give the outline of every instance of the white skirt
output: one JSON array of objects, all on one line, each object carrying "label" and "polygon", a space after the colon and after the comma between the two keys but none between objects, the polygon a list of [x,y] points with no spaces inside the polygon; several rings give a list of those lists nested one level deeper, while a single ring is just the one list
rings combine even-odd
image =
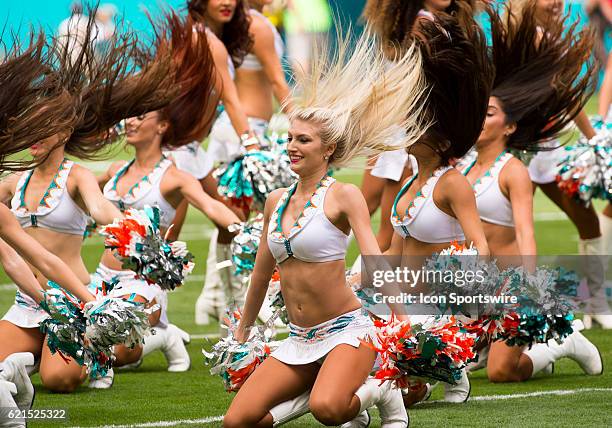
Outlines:
[{"label": "white skirt", "polygon": [[187,173],[199,180],[210,174],[213,169],[213,158],[207,154],[201,146],[199,142],[195,141],[179,148],[168,151],[164,151],[164,153],[173,160],[175,165],[178,169]]},{"label": "white skirt", "polygon": [[364,315],[361,308],[312,327],[303,328],[289,323],[290,333],[289,337],[282,341],[277,349],[272,352],[271,356],[288,365],[300,365],[323,361],[324,357],[338,345],[347,344],[356,348],[361,344],[360,338],[368,341],[373,330],[373,322],[368,316]]},{"label": "white skirt", "polygon": [[2,319],[22,328],[39,328],[41,323],[49,317],[48,313],[41,308],[32,298],[25,294],[17,291],[14,304],[9,309]]},{"label": "white skirt", "polygon": [[[546,184],[555,182],[558,169],[558,164],[563,160],[564,154],[563,148],[539,152],[529,161],[528,170],[531,180],[535,183],[540,184]],[[556,141],[550,144],[554,147],[560,145]]]},{"label": "white skirt", "polygon": [[[211,130],[209,144],[207,153],[210,157],[212,163],[223,162],[228,162],[239,156],[242,152],[242,144],[240,138],[236,133],[232,125],[229,117],[226,111],[223,111],[215,122]],[[264,136],[268,123],[265,119],[249,117],[248,120],[250,126],[261,142],[265,141]]]},{"label": "white skirt", "polygon": [[113,289],[109,295],[113,297],[121,297],[126,295],[135,294],[141,296],[148,302],[155,300],[160,305],[161,313],[159,322],[155,327],[167,327],[169,323],[167,315],[167,310],[168,302],[166,292],[155,284],[150,284],[143,280],[136,277],[134,272],[127,270],[120,271],[108,268],[100,263],[95,273],[91,275],[91,282],[89,286],[90,292],[95,295],[101,294],[101,287],[102,281],[111,282],[116,278],[119,282]]}]

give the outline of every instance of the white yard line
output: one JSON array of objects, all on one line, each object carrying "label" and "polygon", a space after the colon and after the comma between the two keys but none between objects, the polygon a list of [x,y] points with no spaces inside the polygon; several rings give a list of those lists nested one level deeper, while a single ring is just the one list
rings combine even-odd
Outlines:
[{"label": "white yard line", "polygon": [[[565,390],[556,390],[538,391],[526,393],[496,395],[474,396],[470,397],[468,401],[470,402],[491,401],[498,401],[518,399],[548,396],[557,396],[572,395],[584,393],[603,392],[612,393],[612,388],[577,388],[579,389]],[[444,403],[444,400],[433,400],[420,403],[417,405],[424,405]]]},{"label": "white yard line", "polygon": [[[471,397],[468,401],[498,401],[519,399],[554,395],[556,396],[571,395],[594,392],[603,392],[612,393],[612,388],[581,388],[570,390],[561,390],[539,391],[529,393],[482,396]],[[208,424],[222,421],[223,416],[215,416],[198,419],[187,419],[171,421],[162,421],[121,425],[107,425],[92,427],[93,428],[142,428],[171,427],[181,425],[189,425]],[[422,405],[440,403],[441,401],[422,402]],[[74,428],[82,428],[80,427],[71,427]]]}]

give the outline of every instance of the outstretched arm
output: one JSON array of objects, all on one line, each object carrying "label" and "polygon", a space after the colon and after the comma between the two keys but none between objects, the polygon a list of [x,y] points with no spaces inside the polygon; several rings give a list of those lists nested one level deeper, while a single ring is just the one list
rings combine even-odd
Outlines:
[{"label": "outstretched arm", "polygon": [[230,225],[236,223],[240,223],[238,216],[222,203],[209,196],[202,188],[200,182],[190,175],[173,168],[172,173],[172,179],[176,181],[179,190],[183,197],[192,205],[203,213],[219,226],[226,228]]},{"label": "outstretched arm", "polygon": [[100,189],[99,184],[94,175],[88,170],[80,166],[76,172],[77,183],[80,199],[84,204],[87,211],[97,224],[104,225],[112,223],[115,219],[123,217],[123,214],[109,201],[104,197]]}]

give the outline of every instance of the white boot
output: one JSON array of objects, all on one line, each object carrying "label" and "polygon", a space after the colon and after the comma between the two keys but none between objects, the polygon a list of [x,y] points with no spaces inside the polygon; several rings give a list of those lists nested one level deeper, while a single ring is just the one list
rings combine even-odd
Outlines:
[{"label": "white boot", "polygon": [[157,350],[162,350],[168,363],[168,372],[183,372],[189,370],[190,366],[190,357],[185,347],[182,336],[179,330],[171,324],[166,328],[155,327],[151,330],[155,331],[155,335],[146,336],[141,359],[147,355]]},{"label": "white boot", "polygon": [[369,413],[367,409],[357,415],[353,420],[348,422],[341,425],[340,428],[368,428],[371,422],[371,418]]},{"label": "white boot", "polygon": [[19,407],[12,396],[17,394],[17,387],[11,382],[0,379],[0,428],[25,428],[26,426],[25,419],[9,418],[8,411],[15,410]]},{"label": "white boot", "polygon": [[298,418],[309,412],[309,406],[310,390],[293,399],[283,402],[274,407],[269,411],[273,418],[273,427],[276,427]]},{"label": "white boot", "polygon": [[563,343],[559,345],[555,340],[549,340],[547,344],[534,344],[531,349],[525,350],[523,353],[529,357],[533,365],[533,369],[532,376],[556,361],[564,357],[569,358],[577,362],[585,373],[589,375],[600,375],[603,371],[603,362],[600,353],[596,346],[592,343],[578,331],[574,331],[571,335],[567,337]]},{"label": "white boot", "polygon": [[404,428],[408,426],[409,422],[408,415],[404,406],[401,391],[394,388],[391,382],[385,382],[383,385],[379,386],[380,381],[369,377],[362,386],[357,390],[356,394],[360,401],[360,414],[371,406],[375,405],[378,407],[381,420],[381,428]]},{"label": "white boot", "polygon": [[34,366],[34,357],[32,353],[26,352],[10,354],[0,365],[0,379],[14,384],[17,390],[14,399],[18,407],[22,410],[29,410],[32,405],[34,397],[34,389],[28,375],[26,366]]},{"label": "white boot", "polygon": [[218,229],[215,229],[211,236],[208,255],[206,263],[206,274],[203,288],[196,302],[195,313],[195,321],[196,325],[206,325],[210,323],[210,316],[219,319],[223,315],[225,303],[223,292],[221,288],[221,280],[216,266],[217,262],[217,247]]},{"label": "white boot", "polygon": [[471,389],[471,384],[469,379],[467,375],[467,371],[465,368],[461,370],[461,378],[456,382],[458,383],[454,385],[447,383],[443,383],[444,389],[444,401],[451,403],[463,403],[467,401],[470,395]]},{"label": "white boot", "polygon": [[114,382],[114,370],[111,368],[105,376],[90,379],[88,385],[89,388],[94,389],[110,389]]},{"label": "white boot", "polygon": [[579,252],[583,257],[583,266],[585,266],[585,275],[587,279],[587,284],[591,295],[584,316],[584,323],[587,328],[591,328],[594,321],[598,323],[605,329],[612,329],[612,311],[608,304],[604,286],[605,278],[605,263],[603,255],[603,238],[597,238],[579,241]]}]

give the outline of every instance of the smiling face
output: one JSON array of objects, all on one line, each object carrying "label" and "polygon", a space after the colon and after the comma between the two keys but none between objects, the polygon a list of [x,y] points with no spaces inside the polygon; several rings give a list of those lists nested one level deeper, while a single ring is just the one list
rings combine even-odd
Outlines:
[{"label": "smiling face", "polygon": [[291,126],[288,132],[288,144],[287,148],[291,164],[291,169],[300,176],[312,173],[322,168],[327,169],[328,161],[335,148],[335,145],[324,145],[320,136],[320,125],[309,122],[296,119],[291,122]]},{"label": "smiling face", "polygon": [[507,123],[508,119],[498,98],[494,97],[490,97],[485,122],[481,133],[477,142],[478,145],[485,144],[502,139],[507,139],[516,129],[516,124],[512,123]]},{"label": "smiling face", "polygon": [[206,18],[214,23],[223,25],[229,23],[232,19],[234,15],[237,5],[237,0],[208,0],[206,7]]},{"label": "smiling face", "polygon": [[168,122],[164,120],[160,120],[159,112],[155,111],[156,112],[149,112],[143,115],[126,119],[126,139],[127,143],[135,147],[144,146],[157,142],[161,144],[162,137],[168,128]]}]

